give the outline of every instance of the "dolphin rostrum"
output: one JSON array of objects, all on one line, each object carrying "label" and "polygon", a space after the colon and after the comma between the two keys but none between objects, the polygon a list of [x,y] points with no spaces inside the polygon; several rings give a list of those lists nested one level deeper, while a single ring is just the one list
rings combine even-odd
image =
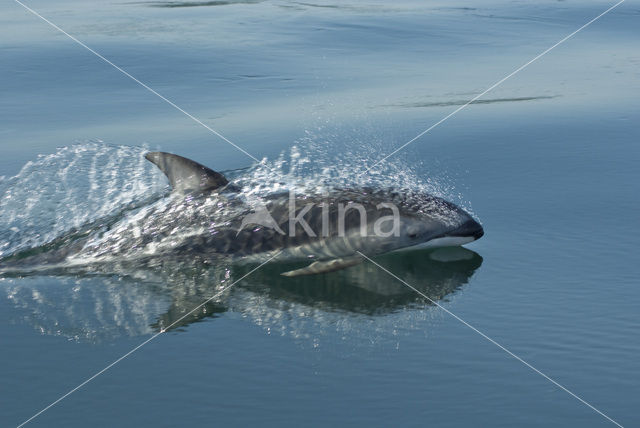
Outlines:
[{"label": "dolphin rostrum", "polygon": [[0,271],[17,270],[33,265],[35,259],[41,264],[64,267],[137,260],[144,261],[183,257],[208,263],[221,257],[228,257],[235,261],[262,262],[277,254],[280,261],[310,261],[308,266],[282,273],[286,276],[317,274],[346,268],[362,262],[361,254],[374,255],[413,248],[463,245],[480,238],[484,232],[482,226],[460,207],[439,197],[422,192],[364,187],[352,188],[334,188],[318,193],[297,195],[293,192],[272,194],[252,200],[221,174],[189,159],[173,154],[161,152],[149,152],[144,157],[155,165],[168,177],[172,190],[172,195],[149,206],[138,208],[110,221],[101,220],[47,245],[45,249],[14,255],[0,261]]}]

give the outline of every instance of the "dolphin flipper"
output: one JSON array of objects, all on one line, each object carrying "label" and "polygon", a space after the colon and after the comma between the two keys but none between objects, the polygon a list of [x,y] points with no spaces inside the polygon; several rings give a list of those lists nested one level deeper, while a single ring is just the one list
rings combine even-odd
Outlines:
[{"label": "dolphin flipper", "polygon": [[189,159],[173,154],[162,152],[148,152],[145,156],[145,158],[156,165],[168,178],[173,191],[183,193],[190,191],[201,191],[214,190],[228,184],[228,180],[223,175]]},{"label": "dolphin flipper", "polygon": [[281,275],[291,277],[305,275],[310,275],[331,272],[353,266],[362,262],[363,258],[359,256],[352,256],[354,257],[339,258],[326,261],[317,261],[312,263],[306,267],[281,273]]}]

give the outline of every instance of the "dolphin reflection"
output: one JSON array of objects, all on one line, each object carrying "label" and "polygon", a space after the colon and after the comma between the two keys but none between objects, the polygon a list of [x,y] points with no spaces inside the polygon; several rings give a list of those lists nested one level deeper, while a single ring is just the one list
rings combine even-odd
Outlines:
[{"label": "dolphin reflection", "polygon": [[[323,275],[287,278],[280,275],[284,266],[295,268],[295,264],[268,263],[228,289],[224,290],[251,270],[253,266],[207,263],[197,259],[164,261],[155,259],[133,265],[122,262],[103,266],[100,272],[87,273],[69,268],[13,278],[6,275],[1,283],[13,312],[10,317],[18,321],[26,321],[44,334],[59,335],[77,340],[99,341],[110,340],[120,336],[133,336],[153,333],[162,329],[180,330],[193,323],[230,311],[241,314],[258,324],[281,331],[294,331],[288,324],[296,324],[304,317],[310,322],[325,323],[343,316],[381,316],[403,310],[422,309],[428,301],[372,263],[366,263]],[[377,262],[435,301],[443,299],[467,283],[482,263],[482,257],[463,246],[385,254],[375,258]],[[221,295],[203,304],[206,300],[223,291]]]}]

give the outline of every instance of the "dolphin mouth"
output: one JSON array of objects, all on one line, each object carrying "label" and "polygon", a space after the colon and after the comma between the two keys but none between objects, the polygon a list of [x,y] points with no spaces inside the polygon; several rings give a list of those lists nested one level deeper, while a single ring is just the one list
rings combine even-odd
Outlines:
[{"label": "dolphin mouth", "polygon": [[442,237],[464,237],[473,238],[473,240],[480,239],[484,234],[483,228],[476,220],[470,219],[457,228],[444,234]]},{"label": "dolphin mouth", "polygon": [[460,246],[472,242],[480,238],[484,235],[484,231],[481,225],[473,219],[470,219],[459,227],[453,230],[434,237],[427,241],[416,245],[399,249],[394,251],[403,251],[417,249]]}]

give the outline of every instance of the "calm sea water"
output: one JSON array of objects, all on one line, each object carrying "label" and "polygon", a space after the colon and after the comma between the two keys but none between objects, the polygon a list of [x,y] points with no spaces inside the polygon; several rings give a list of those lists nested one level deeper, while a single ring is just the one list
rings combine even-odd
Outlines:
[{"label": "calm sea water", "polygon": [[[640,74],[640,5],[629,0],[373,170],[380,177],[422,184],[471,210],[484,225],[486,236],[465,249],[384,256],[378,262],[623,426],[639,425],[640,361],[638,258]],[[29,6],[256,157],[277,164],[279,160],[312,177],[335,165],[347,175],[371,165],[612,5],[607,2],[411,2],[94,2],[33,0]],[[268,266],[153,341],[33,420],[28,426],[328,426],[612,426],[611,422],[371,264],[322,276],[286,281],[278,275],[283,266]],[[0,213],[2,254],[40,245],[89,220],[112,213],[128,203],[160,196],[165,182],[141,157],[146,148],[176,152],[224,172],[245,167],[255,162],[13,2],[0,5]],[[16,426],[148,338],[160,328],[212,294],[224,279],[197,265],[121,274],[0,277],[0,426]]]}]

